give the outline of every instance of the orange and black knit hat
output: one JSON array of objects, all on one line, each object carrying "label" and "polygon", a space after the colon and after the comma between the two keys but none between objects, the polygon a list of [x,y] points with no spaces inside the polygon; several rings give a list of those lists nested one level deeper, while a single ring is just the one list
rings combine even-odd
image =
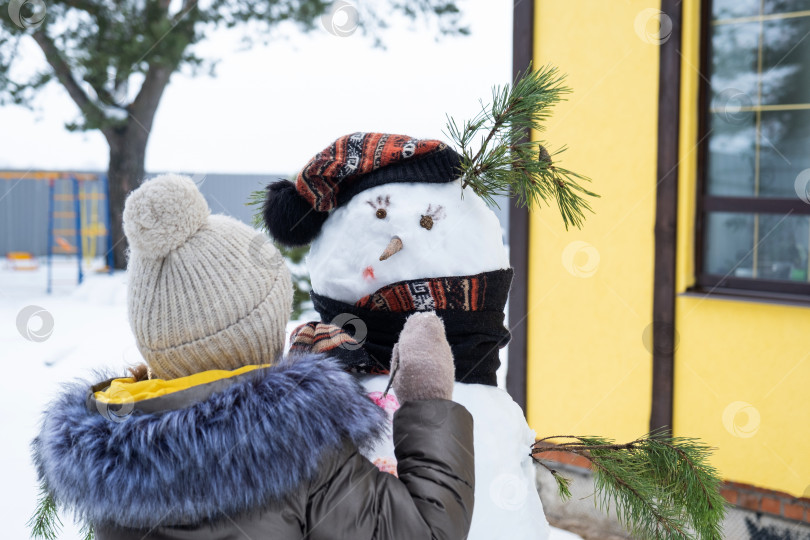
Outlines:
[{"label": "orange and black knit hat", "polygon": [[295,183],[283,179],[268,185],[262,212],[267,231],[280,243],[289,246],[307,245],[317,236],[330,211],[344,204],[359,192],[382,184],[400,182],[447,183],[459,177],[461,157],[451,148],[439,140],[422,140],[403,135],[358,132],[341,137],[313,157],[299,173]]}]

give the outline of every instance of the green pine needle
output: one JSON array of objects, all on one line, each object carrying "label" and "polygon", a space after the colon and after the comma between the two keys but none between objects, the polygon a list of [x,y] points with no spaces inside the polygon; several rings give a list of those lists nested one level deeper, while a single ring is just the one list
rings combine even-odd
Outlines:
[{"label": "green pine needle", "polygon": [[31,530],[31,537],[35,539],[50,540],[56,540],[63,524],[58,516],[58,511],[56,502],[43,483],[40,487],[40,492],[34,515],[29,520],[27,525]]},{"label": "green pine needle", "polygon": [[[58,515],[58,506],[55,500],[43,482],[40,486],[40,491],[34,515],[30,518],[27,524],[31,531],[31,538],[37,540],[56,540],[63,526],[62,522]],[[80,530],[83,540],[94,540],[95,536],[93,525],[84,521]]]},{"label": "green pine needle", "polygon": [[542,132],[555,104],[565,100],[571,89],[563,84],[565,77],[555,67],[548,65],[534,71],[530,68],[511,85],[493,87],[491,104],[481,104],[481,111],[472,119],[459,124],[449,115],[445,134],[456,144],[462,157],[462,187],[471,189],[491,206],[496,206],[495,197],[499,195],[514,196],[521,206],[533,207],[542,201],[547,204],[552,200],[556,201],[566,228],[572,225],[581,228],[587,212],[594,212],[585,197],[600,197],[583,187],[582,183],[591,182],[589,178],[559,166],[555,157],[564,151],[565,147],[550,153],[544,141],[531,141],[531,131]]},{"label": "green pine needle", "polygon": [[88,523],[84,523],[80,531],[80,533],[84,540],[94,540],[95,536],[94,529],[92,525]]},{"label": "green pine needle", "polygon": [[[726,511],[725,502],[719,491],[720,477],[718,471],[707,462],[713,449],[696,439],[683,437],[670,437],[666,431],[658,431],[626,444],[617,444],[609,439],[598,437],[566,436],[543,438],[532,446],[532,457],[553,473],[563,499],[571,498],[567,483],[563,486],[557,473],[540,461],[540,454],[551,451],[563,451],[584,457],[590,461],[594,476],[596,499],[602,508],[613,507],[620,521],[636,536],[655,539],[694,539],[713,540],[721,538],[721,524]],[[548,439],[568,439],[573,441],[556,444],[548,443]]]},{"label": "green pine needle", "polygon": [[262,213],[262,209],[267,193],[266,189],[262,188],[251,192],[249,199],[246,205],[255,207],[256,209],[252,217],[252,224],[254,228],[267,232]]},{"label": "green pine needle", "polygon": [[547,469],[552,475],[557,484],[558,490],[558,494],[563,501],[569,500],[572,496],[570,489],[571,479],[561,475],[554,469],[553,469],[532,455],[536,463]]}]

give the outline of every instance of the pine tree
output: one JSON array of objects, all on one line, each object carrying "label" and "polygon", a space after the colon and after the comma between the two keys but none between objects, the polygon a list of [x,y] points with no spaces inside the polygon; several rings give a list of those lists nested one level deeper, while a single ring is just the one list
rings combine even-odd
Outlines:
[{"label": "pine tree", "polygon": [[[383,15],[397,14],[434,27],[439,35],[468,35],[469,29],[461,22],[461,13],[454,0],[416,0],[406,3],[393,0],[346,5],[332,0],[252,0],[199,2],[195,0],[119,0],[11,0],[0,15],[0,105],[7,103],[30,106],[34,97],[50,82],[57,82],[76,105],[77,119],[66,126],[69,130],[97,130],[103,135],[109,147],[108,171],[114,263],[116,268],[125,268],[127,243],[123,232],[122,217],[125,197],[144,179],[146,150],[158,107],[173,74],[182,70],[193,75],[214,73],[217,59],[198,56],[194,47],[218,28],[243,27],[245,43],[267,42],[276,36],[275,28],[283,24],[293,24],[305,33],[319,27],[323,17],[334,17],[337,9],[352,16],[352,28],[370,34],[377,45],[386,25]],[[29,41],[42,51],[48,67],[27,77],[20,77],[22,57],[18,53],[22,41]]]}]

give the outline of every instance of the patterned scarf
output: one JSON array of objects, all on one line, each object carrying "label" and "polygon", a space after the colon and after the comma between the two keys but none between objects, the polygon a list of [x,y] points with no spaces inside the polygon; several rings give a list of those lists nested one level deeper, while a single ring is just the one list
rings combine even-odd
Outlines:
[{"label": "patterned scarf", "polygon": [[325,352],[339,359],[349,371],[361,373],[388,373],[392,349],[408,315],[418,311],[434,311],[442,318],[455,360],[456,381],[497,386],[496,372],[500,364],[498,350],[509,342],[510,333],[503,325],[505,305],[513,274],[512,268],[467,276],[418,279],[391,284],[351,305],[311,292],[312,300],[323,321],[306,323],[295,330],[291,338],[291,351]]}]

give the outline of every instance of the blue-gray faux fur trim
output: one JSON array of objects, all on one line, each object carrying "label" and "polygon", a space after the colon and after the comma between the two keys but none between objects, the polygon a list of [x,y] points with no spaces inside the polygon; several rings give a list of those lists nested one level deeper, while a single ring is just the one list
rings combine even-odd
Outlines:
[{"label": "blue-gray faux fur trim", "polygon": [[276,366],[251,372],[256,374],[185,408],[153,414],[136,412],[117,423],[94,411],[90,413],[85,405],[90,383],[72,383],[45,411],[41,433],[33,442],[34,459],[41,479],[59,504],[75,512],[77,518],[95,523],[112,523],[129,528],[149,528],[160,523],[164,525],[196,524],[259,509],[290,494],[316,473],[321,459],[338,450],[350,439],[361,448],[373,443],[386,429],[385,412],[363,394],[358,383],[331,359],[311,355],[286,358]]}]

